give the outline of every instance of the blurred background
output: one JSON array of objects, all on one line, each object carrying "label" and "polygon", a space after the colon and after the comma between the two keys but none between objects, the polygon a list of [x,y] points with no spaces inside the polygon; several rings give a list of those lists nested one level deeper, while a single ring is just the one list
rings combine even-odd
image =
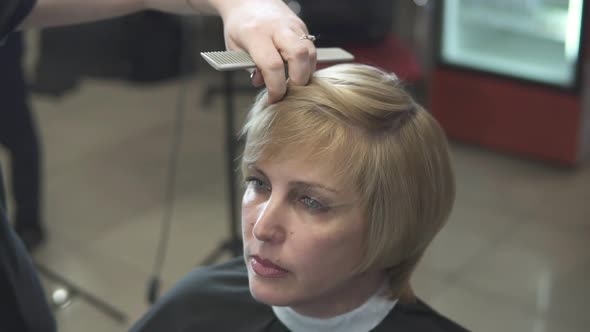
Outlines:
[{"label": "blurred background", "polygon": [[[397,73],[415,95],[437,118],[450,136],[457,182],[457,199],[449,223],[436,238],[413,277],[417,294],[434,308],[473,331],[588,332],[590,296],[590,136],[588,28],[588,4],[581,0],[498,0],[300,1],[287,2],[306,21],[312,34],[319,35],[318,46],[340,46],[354,54],[359,62],[369,63]],[[32,130],[18,139],[38,141],[39,189],[39,217],[45,236],[30,248],[62,331],[124,331],[148,309],[148,282],[155,276],[160,277],[162,293],[194,267],[232,257],[236,222],[234,205],[239,200],[241,185],[228,171],[232,159],[239,155],[240,143],[226,136],[237,133],[257,90],[249,86],[248,72],[225,74],[212,70],[197,53],[224,49],[221,21],[214,17],[178,17],[148,12],[95,24],[27,32],[23,37],[26,50],[22,59],[30,93]],[[6,173],[10,215],[17,219],[17,207],[25,207],[35,195],[16,187],[10,162],[18,153],[0,145],[0,161]],[[19,174],[28,180],[35,175]]]}]

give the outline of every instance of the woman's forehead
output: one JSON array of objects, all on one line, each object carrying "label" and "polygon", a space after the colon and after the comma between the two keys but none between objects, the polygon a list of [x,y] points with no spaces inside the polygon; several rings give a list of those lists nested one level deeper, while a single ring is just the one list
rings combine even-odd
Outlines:
[{"label": "woman's forehead", "polygon": [[295,181],[310,182],[320,184],[329,188],[340,190],[348,188],[350,184],[341,167],[341,159],[334,153],[317,153],[301,147],[288,147],[272,154],[263,154],[262,158],[249,166],[254,167],[264,172],[269,176],[279,176],[286,179],[291,179]]}]

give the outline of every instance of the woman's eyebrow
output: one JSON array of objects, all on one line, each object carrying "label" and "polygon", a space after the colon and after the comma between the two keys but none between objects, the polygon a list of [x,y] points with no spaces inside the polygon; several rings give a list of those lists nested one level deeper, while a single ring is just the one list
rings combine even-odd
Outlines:
[{"label": "woman's eyebrow", "polygon": [[253,163],[249,163],[246,168],[255,172],[260,173],[263,177],[268,178],[264,172],[260,169]]},{"label": "woman's eyebrow", "polygon": [[321,189],[335,193],[339,193],[339,191],[335,189],[331,188],[328,187],[321,184],[311,182],[297,181],[292,181],[288,183],[290,186],[295,188],[304,190],[308,189],[312,189],[316,188]]}]

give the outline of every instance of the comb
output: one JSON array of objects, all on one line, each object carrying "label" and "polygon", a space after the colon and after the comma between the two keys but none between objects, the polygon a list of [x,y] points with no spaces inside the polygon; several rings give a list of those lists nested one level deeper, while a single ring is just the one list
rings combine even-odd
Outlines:
[{"label": "comb", "polygon": [[[201,52],[201,56],[214,68],[219,71],[225,71],[255,68],[256,66],[249,54],[243,51],[215,51],[211,52]],[[349,62],[354,60],[354,56],[350,53],[340,48],[317,48],[317,63],[343,62]]]}]

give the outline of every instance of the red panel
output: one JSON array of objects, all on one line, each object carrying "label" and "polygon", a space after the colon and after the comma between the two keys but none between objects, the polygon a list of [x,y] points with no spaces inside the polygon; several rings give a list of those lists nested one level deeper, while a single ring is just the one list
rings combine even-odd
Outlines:
[{"label": "red panel", "polygon": [[351,44],[343,45],[344,48],[355,56],[355,62],[367,64],[379,67],[387,71],[393,72],[401,79],[406,82],[413,83],[423,78],[423,72],[414,51],[407,45],[396,37],[392,32],[382,41],[376,43],[359,45]]},{"label": "red panel", "polygon": [[500,150],[522,154],[547,160],[570,164],[575,163],[580,125],[581,102],[580,97],[553,89],[475,73],[439,68],[434,72],[432,86],[431,110],[451,138],[472,142]]}]

